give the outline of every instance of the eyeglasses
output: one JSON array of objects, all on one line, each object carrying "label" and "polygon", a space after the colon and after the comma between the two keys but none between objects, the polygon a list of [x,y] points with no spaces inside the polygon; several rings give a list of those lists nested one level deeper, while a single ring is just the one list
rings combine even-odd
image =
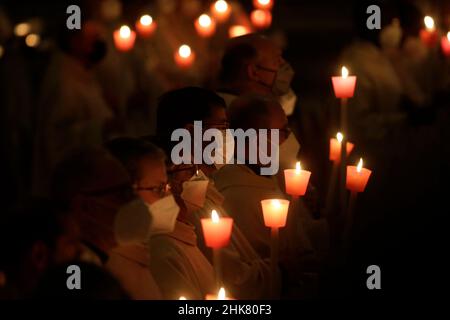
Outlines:
[{"label": "eyeglasses", "polygon": [[170,190],[170,186],[168,183],[164,183],[158,186],[144,187],[135,187],[135,190],[138,191],[145,191],[152,192],[160,197],[162,197],[166,195]]}]

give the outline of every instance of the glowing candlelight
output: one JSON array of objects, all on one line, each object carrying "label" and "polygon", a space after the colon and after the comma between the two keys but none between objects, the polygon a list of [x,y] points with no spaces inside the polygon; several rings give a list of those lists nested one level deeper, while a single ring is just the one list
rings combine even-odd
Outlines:
[{"label": "glowing candlelight", "polygon": [[211,11],[214,17],[220,22],[227,20],[230,15],[231,11],[231,8],[227,2],[228,1],[223,0],[219,0],[212,4]]},{"label": "glowing candlelight", "polygon": [[29,23],[27,23],[23,22],[25,23],[20,23],[15,26],[14,30],[14,34],[19,37],[21,37],[25,36],[31,32],[31,27]]},{"label": "glowing candlelight", "polygon": [[226,296],[226,292],[224,288],[222,287],[221,287],[218,292],[217,294],[209,294],[206,296],[206,300],[235,300],[231,298]]},{"label": "glowing candlelight", "polygon": [[130,29],[127,25],[122,25],[119,30],[114,31],[113,36],[115,45],[118,50],[123,51],[128,51],[132,49],[133,48],[136,36],[136,33]]},{"label": "glowing candlelight", "polygon": [[297,162],[295,169],[288,169],[284,170],[285,181],[286,193],[287,193],[293,196],[303,196],[306,192],[309,181],[311,175],[311,171],[302,170],[301,167],[300,162]]},{"label": "glowing candlelight", "polygon": [[180,300],[187,300],[184,296],[180,296],[179,299]]},{"label": "glowing candlelight", "polygon": [[188,45],[184,44],[179,47],[174,56],[175,61],[179,67],[183,68],[187,68],[191,66],[193,63],[195,59],[195,54]]},{"label": "glowing candlelight", "polygon": [[289,200],[281,199],[267,199],[261,201],[262,211],[263,211],[263,215],[265,226],[272,228],[280,228],[285,226],[287,218],[289,206]]},{"label": "glowing candlelight", "polygon": [[153,34],[155,30],[157,25],[156,23],[150,15],[146,14],[146,15],[141,16],[139,20],[136,23],[136,28],[140,36],[145,37],[149,37]]},{"label": "glowing candlelight", "polygon": [[266,10],[256,9],[251,12],[250,18],[252,23],[256,28],[261,29],[265,29],[269,27],[270,27],[272,20],[272,15],[270,11]]},{"label": "glowing candlelight", "polygon": [[357,166],[347,166],[347,176],[346,185],[348,189],[354,192],[363,192],[366,186],[368,181],[371,174],[371,170],[363,168],[363,162],[362,157]]},{"label": "glowing candlelight", "polygon": [[258,9],[269,10],[271,10],[273,6],[273,0],[254,0],[253,3],[254,7]]},{"label": "glowing candlelight", "polygon": [[205,241],[206,246],[212,248],[216,249],[224,247],[228,245],[230,240],[232,229],[233,223],[233,219],[228,217],[219,217],[219,216],[216,210],[212,210],[211,215],[211,219],[201,219],[201,223]]},{"label": "glowing candlelight", "polygon": [[247,34],[248,34],[252,31],[250,29],[242,25],[234,25],[229,28],[229,37],[232,38],[241,36]]},{"label": "glowing candlelight", "polygon": [[[342,133],[338,132],[336,135],[336,138],[331,138],[330,140],[330,144],[329,159],[332,161],[340,162],[342,141],[344,137]],[[354,147],[354,144],[350,142],[346,142],[346,147],[347,155],[350,154]]]},{"label": "glowing candlelight", "polygon": [[425,29],[421,29],[420,32],[420,37],[423,43],[429,47],[434,47],[438,39],[438,36],[437,31],[435,27],[435,23],[433,18],[429,16],[425,16],[427,17],[424,17],[424,21]]},{"label": "glowing candlelight", "polygon": [[341,77],[337,76],[333,76],[332,78],[332,82],[334,91],[337,98],[348,98],[353,97],[356,83],[356,76],[349,76],[349,71],[344,65],[341,70]]},{"label": "glowing candlelight", "polygon": [[214,34],[216,28],[216,24],[214,20],[208,15],[206,14],[202,14],[195,22],[195,27],[200,36],[205,37],[209,37]]},{"label": "glowing candlelight", "polygon": [[444,35],[441,40],[441,47],[443,52],[446,56],[450,56],[450,30],[445,37]]}]

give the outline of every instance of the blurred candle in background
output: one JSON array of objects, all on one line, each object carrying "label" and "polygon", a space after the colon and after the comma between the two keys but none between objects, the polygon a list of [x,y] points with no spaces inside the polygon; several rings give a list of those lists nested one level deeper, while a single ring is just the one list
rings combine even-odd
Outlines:
[{"label": "blurred candle in background", "polygon": [[217,294],[209,294],[206,296],[206,300],[235,300],[226,296],[226,292],[224,288],[222,286]]},{"label": "blurred candle in background", "polygon": [[425,29],[421,29],[420,32],[420,37],[422,41],[425,45],[429,47],[433,47],[436,45],[438,38],[437,30],[436,30],[434,21],[432,17],[428,16],[427,15],[424,19]]},{"label": "blurred candle in background", "polygon": [[228,19],[231,13],[231,8],[227,2],[228,1],[223,0],[219,0],[215,2],[214,2],[211,7],[211,11],[213,15],[219,22],[223,22]]},{"label": "blurred candle in background", "polygon": [[123,51],[128,51],[132,49],[133,48],[136,36],[136,33],[129,28],[128,26],[124,25],[122,26],[121,26],[119,30],[114,31],[113,36],[115,45],[118,50]]},{"label": "blurred candle in background", "polygon": [[372,171],[365,168],[363,168],[363,162],[362,157],[357,166],[347,166],[347,180],[346,178],[347,183],[346,185],[349,190],[353,192],[362,192],[364,191]]},{"label": "blurred candle in background", "polygon": [[208,15],[206,14],[201,14],[195,22],[195,26],[196,30],[200,36],[205,37],[209,37],[213,35],[215,33],[216,25],[215,21]]},{"label": "blurred candle in background", "polygon": [[306,192],[309,181],[311,175],[311,171],[302,170],[301,167],[300,162],[296,162],[296,169],[288,169],[284,170],[285,181],[286,193],[293,196],[303,196]]},{"label": "blurred candle in background", "polygon": [[254,7],[258,9],[269,10],[271,10],[273,6],[274,2],[273,0],[254,0],[253,3]]},{"label": "blurred candle in background", "polygon": [[252,23],[256,28],[261,29],[266,29],[270,27],[272,20],[272,16],[271,12],[267,10],[257,9],[251,12],[250,18]]},{"label": "blurred candle in background", "polygon": [[344,65],[341,69],[341,76],[333,76],[332,78],[332,82],[335,95],[338,98],[349,98],[353,97],[356,83],[356,76],[349,76],[349,71]]},{"label": "blurred candle in background", "polygon": [[229,217],[219,217],[216,210],[212,210],[210,219],[205,218],[201,219],[201,223],[205,242],[206,246],[211,248],[218,249],[227,246],[229,243],[231,235],[233,223],[233,219]]},{"label": "blurred candle in background", "polygon": [[232,38],[241,36],[247,34],[248,34],[252,31],[250,29],[242,25],[234,25],[229,28],[229,37]]},{"label": "blurred candle in background", "polygon": [[146,15],[141,16],[139,20],[136,23],[136,29],[138,33],[141,37],[150,37],[154,32],[156,28],[156,23],[151,16],[146,14]]},{"label": "blurred candle in background", "polygon": [[193,63],[195,59],[195,54],[188,45],[184,44],[179,47],[179,49],[175,52],[174,59],[175,61],[178,66],[182,68],[189,68]]},{"label": "blurred candle in background", "polygon": [[441,47],[443,52],[447,57],[450,56],[450,30],[445,37],[444,35],[441,39]]},{"label": "blurred candle in background", "polygon": [[[343,137],[342,133],[339,132],[336,134],[336,138],[332,138],[330,139],[330,143],[329,160],[337,162],[340,162],[341,152],[341,148],[342,142],[344,137]],[[347,155],[350,154],[354,147],[354,143],[348,142],[346,144]]]}]

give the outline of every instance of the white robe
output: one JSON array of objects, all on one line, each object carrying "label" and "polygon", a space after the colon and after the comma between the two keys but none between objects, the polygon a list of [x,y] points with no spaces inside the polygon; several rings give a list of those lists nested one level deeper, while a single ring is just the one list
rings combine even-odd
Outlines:
[{"label": "white robe", "polygon": [[105,266],[119,281],[125,290],[132,299],[139,300],[158,300],[162,299],[162,295],[149,269],[150,259],[148,247],[143,244],[129,244],[113,249]]},{"label": "white robe", "polygon": [[150,262],[150,269],[165,299],[177,299],[181,296],[191,299],[202,300],[208,294],[217,292],[215,285],[214,270],[210,263],[197,246],[197,239],[193,225],[177,221],[173,232],[169,234],[164,234],[154,235],[150,238],[149,245],[152,258]]}]

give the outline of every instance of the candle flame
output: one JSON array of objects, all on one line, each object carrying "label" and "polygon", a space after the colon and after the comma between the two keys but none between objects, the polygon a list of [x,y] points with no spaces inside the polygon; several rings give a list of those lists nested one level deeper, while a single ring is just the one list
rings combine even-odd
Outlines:
[{"label": "candle flame", "polygon": [[435,26],[433,18],[429,16],[426,16],[424,19],[424,23],[426,27],[429,30],[433,30],[434,28],[434,24]]},{"label": "candle flame", "polygon": [[301,169],[301,165],[299,161],[297,162],[296,163],[296,174],[300,174]]},{"label": "candle flame", "polygon": [[129,38],[131,35],[131,30],[127,25],[123,25],[119,30],[119,34],[121,38]]},{"label": "candle flame", "polygon": [[151,16],[149,15],[143,15],[140,19],[140,23],[145,26],[148,26],[152,24],[153,20]]},{"label": "candle flame", "polygon": [[269,4],[270,2],[270,0],[258,0],[258,3],[265,6]]},{"label": "candle flame", "polygon": [[200,175],[199,174],[199,170],[197,168],[196,172],[196,176]]},{"label": "candle flame", "polygon": [[281,207],[281,204],[279,200],[277,199],[275,199],[271,201],[272,206],[273,206],[278,209]]},{"label": "candle flame", "polygon": [[217,12],[221,12],[222,13],[227,11],[228,9],[228,3],[226,1],[222,0],[219,0],[215,2],[214,7]]},{"label": "candle flame", "polygon": [[230,38],[237,37],[250,33],[249,29],[246,27],[242,25],[234,25],[230,27],[229,32],[229,36]]},{"label": "candle flame", "polygon": [[357,171],[358,173],[361,172],[363,164],[363,160],[361,157],[357,166]]},{"label": "candle flame", "polygon": [[342,143],[343,139],[343,134],[340,132],[339,131],[336,135],[336,137],[339,143]]},{"label": "candle flame", "polygon": [[187,300],[186,297],[182,296],[181,297],[180,295],[179,300]]},{"label": "candle flame", "polygon": [[181,45],[179,48],[178,52],[181,57],[184,58],[188,58],[191,54],[191,48],[187,45]]},{"label": "candle flame", "polygon": [[348,77],[349,72],[347,68],[344,66],[343,66],[341,70],[342,78],[344,78],[344,79]]},{"label": "candle flame", "polygon": [[218,300],[226,300],[226,293],[224,288],[222,287],[221,287],[218,293],[218,297],[217,295]]},{"label": "candle flame", "polygon": [[220,219],[218,214],[216,210],[212,210],[211,214],[211,218],[213,223],[219,223]]},{"label": "candle flame", "polygon": [[207,14],[203,14],[198,18],[198,22],[201,27],[206,28],[210,26],[212,22],[211,18]]},{"label": "candle flame", "polygon": [[447,34],[447,38],[450,43],[450,30]]}]

